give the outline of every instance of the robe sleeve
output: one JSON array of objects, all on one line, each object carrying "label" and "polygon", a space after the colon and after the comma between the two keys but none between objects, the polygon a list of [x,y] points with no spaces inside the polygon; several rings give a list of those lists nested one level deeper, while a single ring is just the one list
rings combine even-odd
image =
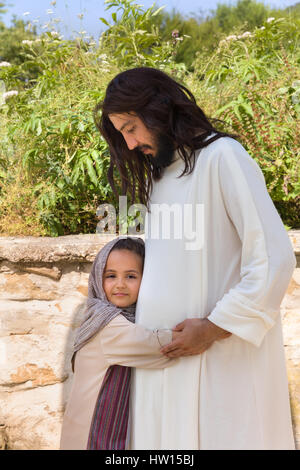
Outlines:
[{"label": "robe sleeve", "polygon": [[225,209],[235,228],[241,241],[241,252],[240,281],[221,298],[207,318],[218,326],[259,347],[263,340],[266,333],[275,323],[276,319],[280,312],[280,305],[296,265],[296,261],[290,240],[278,213],[268,193],[262,171],[255,161],[240,144],[232,139],[227,139],[219,154],[218,176]]},{"label": "robe sleeve", "polygon": [[101,333],[101,342],[103,351],[105,358],[110,365],[116,364],[129,367],[158,369],[167,367],[176,362],[160,353],[160,348],[172,341],[172,330],[153,330],[147,329],[140,325],[129,321],[122,315],[118,315],[107,325],[103,329]]}]

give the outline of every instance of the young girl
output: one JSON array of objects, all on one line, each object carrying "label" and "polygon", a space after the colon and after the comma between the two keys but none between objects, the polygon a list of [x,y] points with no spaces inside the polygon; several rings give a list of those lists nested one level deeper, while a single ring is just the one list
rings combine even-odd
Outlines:
[{"label": "young girl", "polygon": [[144,254],[144,241],[139,238],[124,238],[118,237],[105,245],[97,255],[93,263],[88,283],[88,295],[85,318],[77,333],[72,360],[72,367],[74,374],[70,395],[63,420],[60,449],[64,450],[103,449],[125,449],[128,428],[130,376],[131,367],[148,368],[164,368],[175,363],[177,359],[170,359],[160,353],[160,348],[172,340],[172,330],[148,330],[135,323],[135,307],[143,272]]}]

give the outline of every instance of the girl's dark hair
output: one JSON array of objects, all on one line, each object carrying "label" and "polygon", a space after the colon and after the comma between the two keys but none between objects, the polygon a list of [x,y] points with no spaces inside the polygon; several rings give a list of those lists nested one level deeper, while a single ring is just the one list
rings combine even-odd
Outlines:
[{"label": "girl's dark hair", "polygon": [[[195,151],[205,147],[219,138],[227,136],[236,138],[236,136],[217,130],[197,104],[193,94],[183,85],[179,83],[162,71],[147,67],[138,67],[120,73],[109,83],[104,100],[95,107],[94,118],[96,126],[108,144],[111,158],[108,173],[108,180],[116,196],[118,196],[114,179],[114,170],[117,169],[120,175],[123,195],[129,194],[134,204],[137,190],[140,202],[148,207],[149,198],[152,190],[153,182],[159,180],[162,176],[162,168],[154,167],[147,155],[143,156],[138,149],[129,150],[121,133],[117,131],[109,118],[109,114],[134,112],[154,135],[163,134],[171,139],[185,163],[185,167],[180,177],[193,171],[196,157]],[[213,137],[207,138],[212,133],[216,133]],[[97,113],[102,110],[101,116]]]},{"label": "girl's dark hair", "polygon": [[142,243],[132,238],[126,237],[128,238],[121,239],[115,244],[111,250],[111,252],[115,250],[127,250],[133,252],[139,256],[140,256],[142,263],[142,267],[144,263],[145,253],[145,247],[144,243]]}]

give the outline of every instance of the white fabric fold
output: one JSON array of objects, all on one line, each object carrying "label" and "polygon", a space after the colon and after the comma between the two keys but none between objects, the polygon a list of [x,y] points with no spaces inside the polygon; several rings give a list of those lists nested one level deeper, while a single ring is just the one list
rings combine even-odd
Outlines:
[{"label": "white fabric fold", "polygon": [[[241,279],[239,283],[225,294],[208,317],[209,320],[259,347],[267,331],[274,325],[276,317],[280,311],[280,304],[296,264],[290,241],[266,188],[264,178],[258,165],[239,143],[226,141],[223,145],[224,152],[219,157],[219,179],[225,208],[237,231],[242,244],[240,273]],[[267,223],[271,213],[273,217],[272,224]],[[286,271],[286,277],[282,276],[279,283],[278,276]],[[273,238],[277,238],[276,244],[271,242]],[[265,213],[266,208],[270,213]]]},{"label": "white fabric fold", "polygon": [[159,217],[147,213],[148,220],[145,241],[146,254],[143,277],[137,304],[136,322],[147,328],[171,328],[187,318],[207,318],[219,326],[233,333],[229,338],[214,342],[210,348],[201,355],[181,357],[174,366],[162,371],[136,369],[133,376],[131,412],[132,424],[131,449],[199,449],[203,450],[294,449],[294,445],[280,314],[280,304],[290,281],[295,264],[293,250],[284,226],[268,193],[261,170],[238,141],[226,137],[218,139],[200,152],[193,172],[180,178],[184,165],[183,160],[177,160],[166,169],[162,179],[154,184],[150,204],[165,204],[183,211],[186,205],[203,205],[204,217],[199,229],[204,235],[202,249],[188,251],[185,244],[191,240],[177,239],[171,231],[171,239],[151,238],[150,229],[159,234]]}]

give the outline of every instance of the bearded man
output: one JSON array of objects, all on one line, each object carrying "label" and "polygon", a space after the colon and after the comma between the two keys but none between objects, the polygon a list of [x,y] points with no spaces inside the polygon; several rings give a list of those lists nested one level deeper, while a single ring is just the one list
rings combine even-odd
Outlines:
[{"label": "bearded man", "polygon": [[[145,237],[146,253],[143,278],[136,310],[136,322],[148,328],[175,328],[178,333],[170,344],[160,350],[168,356],[180,358],[174,366],[163,370],[135,370],[131,390],[131,449],[294,449],[294,445],[280,315],[280,304],[290,281],[295,264],[293,250],[284,226],[267,191],[263,175],[259,167],[234,136],[219,131],[207,118],[188,89],[161,71],[152,68],[142,67],[121,72],[108,85],[104,101],[95,108],[95,122],[109,145],[111,161],[108,177],[115,192],[114,171],[119,171],[123,194],[138,195],[139,202],[147,206]],[[174,210],[174,225],[167,237],[162,232],[160,222],[170,215],[170,208]],[[191,230],[185,229],[190,221],[196,224],[195,241],[191,241]],[[185,228],[183,235],[178,236],[178,227]]]}]

